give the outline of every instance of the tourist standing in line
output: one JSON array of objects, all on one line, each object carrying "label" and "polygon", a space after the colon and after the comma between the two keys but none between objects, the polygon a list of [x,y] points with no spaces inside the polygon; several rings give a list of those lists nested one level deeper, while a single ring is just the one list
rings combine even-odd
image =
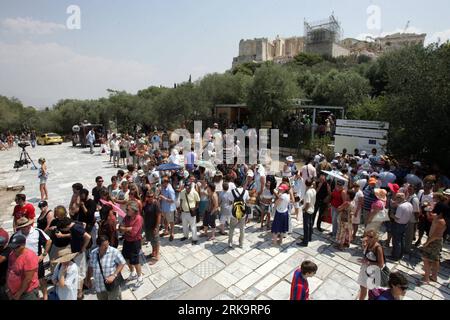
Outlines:
[{"label": "tourist standing in line", "polygon": [[151,259],[149,263],[150,265],[154,265],[159,261],[160,257],[160,246],[159,227],[161,223],[161,211],[159,203],[153,191],[149,191],[146,195],[143,211],[144,225],[144,229],[145,233],[146,241],[150,242],[152,248],[152,252],[150,255]]},{"label": "tourist standing in line", "polygon": [[299,245],[307,248],[309,242],[312,241],[313,226],[314,220],[313,222],[313,217],[316,199],[316,191],[313,186],[313,180],[306,180],[305,182],[306,188],[306,192],[303,201],[304,201],[303,208],[303,231],[304,229],[303,241]]},{"label": "tourist standing in line", "polygon": [[38,256],[31,250],[26,247],[26,237],[21,234],[17,234],[12,237],[9,246],[12,250],[8,258],[7,285],[7,292],[11,300],[39,300],[39,294],[38,290],[39,286],[38,273]]},{"label": "tourist standing in line", "polygon": [[93,277],[94,281],[94,287],[98,300],[122,300],[120,283],[108,289],[105,284],[111,285],[116,281],[118,277],[121,278],[121,273],[126,262],[119,250],[111,246],[110,247],[109,239],[105,236],[101,236],[99,239],[99,246],[92,251],[92,257],[89,264],[88,275],[89,287],[92,287],[92,282],[91,278]]},{"label": "tourist standing in line", "polygon": [[281,184],[278,189],[278,193],[276,195],[275,207],[276,211],[274,219],[272,225],[272,244],[277,244],[281,245],[284,234],[288,233],[289,227],[289,205],[290,201],[289,186],[286,184]]},{"label": "tourist standing in line", "polygon": [[143,284],[142,271],[140,261],[140,255],[142,243],[142,237],[143,219],[139,212],[139,208],[136,202],[129,201],[127,205],[126,210],[127,214],[119,228],[120,232],[124,233],[124,237],[122,253],[128,265],[130,271],[130,275],[127,281],[137,280],[134,286],[134,290],[138,289]]}]

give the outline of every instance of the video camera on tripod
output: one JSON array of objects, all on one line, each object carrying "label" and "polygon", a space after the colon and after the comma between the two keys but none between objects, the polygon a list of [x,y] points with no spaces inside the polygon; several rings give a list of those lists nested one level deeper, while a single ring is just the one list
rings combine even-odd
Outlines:
[{"label": "video camera on tripod", "polygon": [[29,164],[33,164],[33,168],[37,168],[30,156],[26,150],[26,147],[30,146],[30,143],[26,142],[27,141],[23,141],[17,144],[22,149],[19,160],[15,161],[14,165],[14,169],[17,169],[17,171],[25,165],[28,167]]}]

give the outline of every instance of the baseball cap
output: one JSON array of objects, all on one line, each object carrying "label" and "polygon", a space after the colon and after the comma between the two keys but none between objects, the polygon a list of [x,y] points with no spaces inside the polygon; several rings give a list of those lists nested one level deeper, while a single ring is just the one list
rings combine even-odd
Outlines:
[{"label": "baseball cap", "polygon": [[8,246],[13,249],[17,249],[17,248],[26,244],[26,238],[24,235],[20,234],[15,234],[12,238]]},{"label": "baseball cap", "polygon": [[41,201],[38,203],[38,207],[40,208],[47,207],[48,205],[47,201],[43,200],[45,201]]},{"label": "baseball cap", "polygon": [[285,184],[281,184],[278,189],[281,191],[285,191],[289,190],[289,186]]}]

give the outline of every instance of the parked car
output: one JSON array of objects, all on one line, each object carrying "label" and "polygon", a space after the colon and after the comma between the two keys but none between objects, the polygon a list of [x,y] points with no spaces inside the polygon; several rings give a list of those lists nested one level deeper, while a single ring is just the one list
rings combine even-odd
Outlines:
[{"label": "parked car", "polygon": [[40,145],[58,144],[62,144],[63,142],[63,138],[59,135],[55,133],[45,133],[47,134],[40,135],[37,139],[37,144]]}]

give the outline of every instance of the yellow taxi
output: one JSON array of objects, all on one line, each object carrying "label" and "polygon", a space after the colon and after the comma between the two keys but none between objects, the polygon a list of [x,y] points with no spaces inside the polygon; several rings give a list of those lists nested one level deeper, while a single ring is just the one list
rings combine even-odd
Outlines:
[{"label": "yellow taxi", "polygon": [[63,139],[60,135],[53,133],[47,133],[42,135],[37,138],[37,144],[40,145],[57,144],[61,144],[63,143]]}]

